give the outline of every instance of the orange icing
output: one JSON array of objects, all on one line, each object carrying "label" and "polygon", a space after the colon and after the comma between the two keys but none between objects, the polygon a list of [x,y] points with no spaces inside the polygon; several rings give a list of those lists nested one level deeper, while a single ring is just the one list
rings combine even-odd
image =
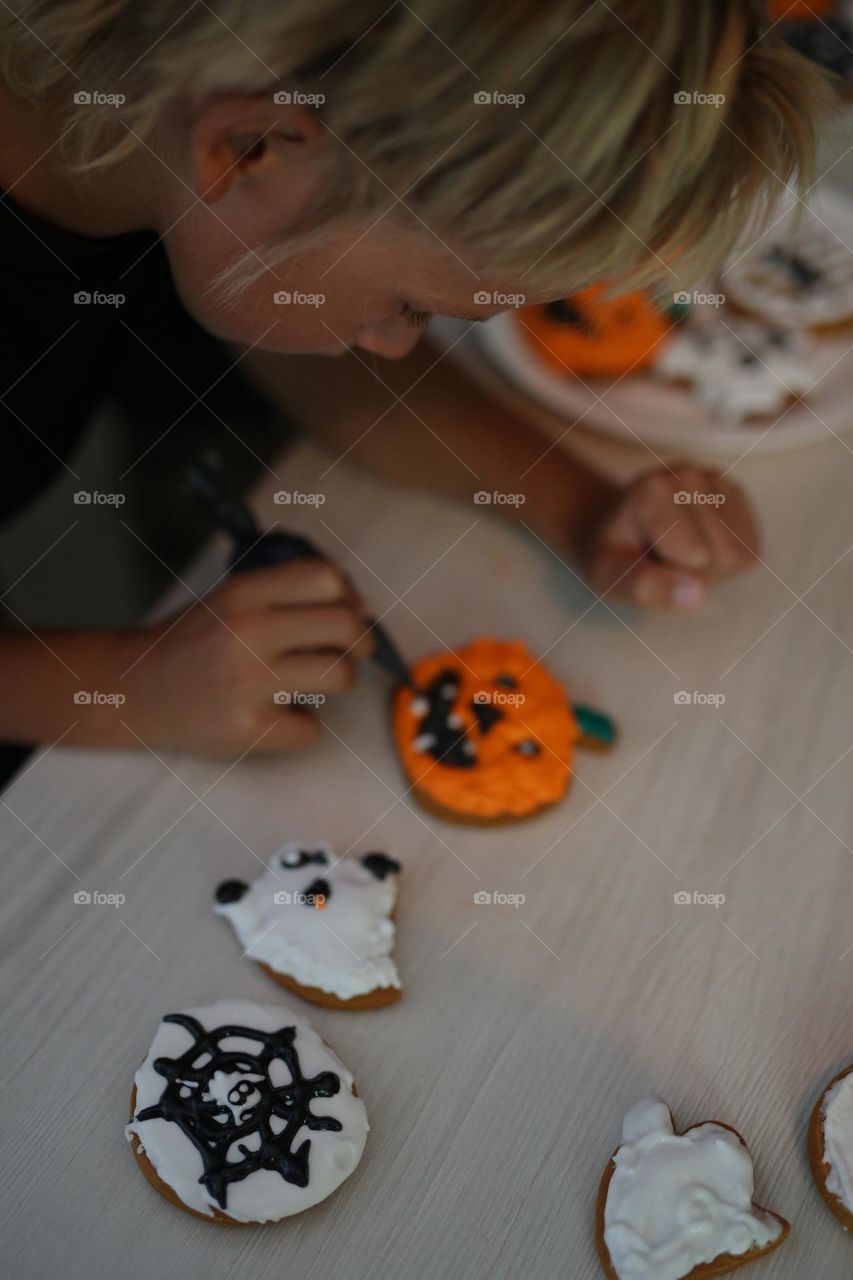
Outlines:
[{"label": "orange icing", "polygon": [[517,314],[522,337],[540,360],[559,373],[572,372],[582,376],[616,376],[629,370],[640,370],[651,364],[655,357],[657,346],[671,327],[671,321],[657,308],[648,294],[642,291],[627,292],[616,296],[607,296],[605,284],[598,283],[576,293],[566,300],[582,322],[581,326],[557,319],[545,306],[528,307]]},{"label": "orange icing", "polygon": [[[460,649],[428,656],[412,665],[412,678],[417,688],[426,688],[443,669],[450,668],[459,676],[459,693],[452,707],[464,723],[458,734],[466,736],[476,749],[476,764],[467,768],[444,764],[428,751],[415,750],[413,743],[420,733],[421,716],[411,709],[416,694],[408,687],[398,688],[393,702],[393,733],[408,780],[428,799],[441,807],[464,816],[483,819],[525,816],[562,798],[570,780],[574,746],[580,734],[565,690],[522,642],[481,637]],[[470,706],[477,694],[486,694],[503,716],[484,734]],[[524,756],[515,749],[517,743],[531,740],[538,744],[538,755]],[[495,682],[498,675],[513,676],[517,685],[508,691]]]}]

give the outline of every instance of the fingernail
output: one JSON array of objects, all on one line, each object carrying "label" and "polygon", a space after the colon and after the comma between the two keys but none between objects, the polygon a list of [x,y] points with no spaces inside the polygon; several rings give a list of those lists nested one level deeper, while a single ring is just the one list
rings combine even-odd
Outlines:
[{"label": "fingernail", "polygon": [[671,597],[673,605],[683,608],[694,607],[701,603],[704,598],[705,592],[704,585],[700,579],[689,577],[682,577],[677,580],[673,587]]}]

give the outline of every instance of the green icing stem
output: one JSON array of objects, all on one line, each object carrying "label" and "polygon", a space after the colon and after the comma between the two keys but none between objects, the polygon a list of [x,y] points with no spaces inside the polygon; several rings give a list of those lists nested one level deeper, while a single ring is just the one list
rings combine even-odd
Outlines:
[{"label": "green icing stem", "polygon": [[583,737],[599,742],[603,745],[609,747],[614,744],[616,737],[616,728],[612,719],[603,713],[581,704],[574,704],[573,711],[581,730]]}]

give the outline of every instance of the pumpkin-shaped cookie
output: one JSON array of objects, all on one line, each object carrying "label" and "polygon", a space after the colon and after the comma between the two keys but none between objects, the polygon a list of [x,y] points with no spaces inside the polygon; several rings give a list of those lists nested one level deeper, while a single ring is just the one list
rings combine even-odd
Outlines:
[{"label": "pumpkin-shaped cookie", "polygon": [[526,817],[562,798],[570,781],[575,743],[583,736],[596,737],[600,745],[609,746],[614,732],[608,719],[584,709],[577,710],[585,722],[582,729],[563,688],[522,642],[479,637],[464,648],[425,657],[411,668],[413,685],[397,689],[393,707],[393,732],[401,760],[417,798],[431,811],[457,821],[489,822]]},{"label": "pumpkin-shaped cookie", "polygon": [[672,319],[657,307],[647,292],[634,291],[612,296],[608,285],[599,282],[561,301],[524,309],[518,313],[519,332],[534,354],[557,373],[609,377],[644,368],[652,363],[658,345],[672,326]]}]

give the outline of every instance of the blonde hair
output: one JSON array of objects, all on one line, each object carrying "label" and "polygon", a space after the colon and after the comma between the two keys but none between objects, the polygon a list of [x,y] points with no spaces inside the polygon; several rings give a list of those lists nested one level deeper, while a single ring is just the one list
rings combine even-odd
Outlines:
[{"label": "blonde hair", "polygon": [[[388,0],[214,0],[186,9],[186,0],[8,0],[0,9],[0,71],[14,91],[57,109],[69,165],[83,169],[115,163],[151,137],[166,110],[178,103],[193,107],[222,92],[300,91],[324,96],[319,111],[333,141],[323,206],[225,273],[232,291],[277,264],[320,230],[354,214],[377,215],[395,199],[487,276],[524,279],[533,287],[573,288],[604,278],[693,283],[725,254],[761,198],[793,180],[808,185],[813,169],[816,123],[830,95],[823,75],[767,28],[764,0],[454,0],[413,0],[388,6]],[[123,95],[124,102],[75,101],[75,95]]]}]

